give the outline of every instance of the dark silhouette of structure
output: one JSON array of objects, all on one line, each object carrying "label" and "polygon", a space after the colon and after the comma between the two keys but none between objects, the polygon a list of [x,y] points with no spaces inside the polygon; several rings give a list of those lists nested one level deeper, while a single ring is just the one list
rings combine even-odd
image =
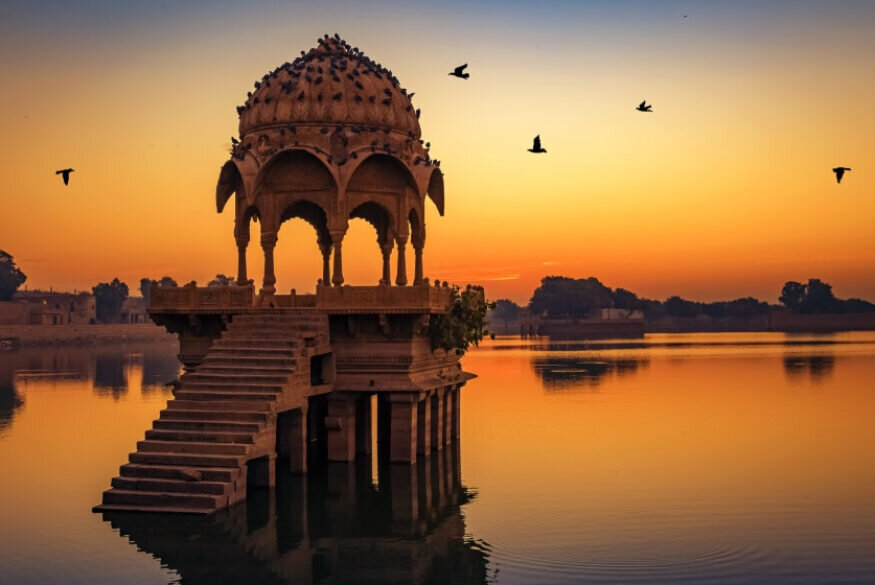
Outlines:
[{"label": "dark silhouette of structure", "polygon": [[65,185],[68,185],[70,173],[74,172],[74,169],[70,168],[66,169],[56,171],[56,175],[58,174],[62,174],[62,177]]},{"label": "dark silhouette of structure", "polygon": [[467,68],[468,64],[464,64],[455,68],[453,72],[449,73],[449,75],[458,77],[464,79],[468,79],[471,75],[463,70]]},{"label": "dark silhouette of structure", "polygon": [[547,151],[541,147],[541,142],[538,134],[534,139],[532,148],[526,150],[530,152],[535,153],[547,153]]}]

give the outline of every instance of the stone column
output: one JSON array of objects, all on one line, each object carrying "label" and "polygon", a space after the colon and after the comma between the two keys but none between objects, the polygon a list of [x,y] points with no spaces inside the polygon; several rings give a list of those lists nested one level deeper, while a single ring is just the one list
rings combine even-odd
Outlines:
[{"label": "stone column", "polygon": [[431,451],[432,447],[431,410],[431,402],[430,398],[427,394],[426,397],[417,403],[418,416],[417,451],[418,455],[428,455]]},{"label": "stone column", "polygon": [[355,403],[356,412],[355,431],[356,439],[355,451],[357,455],[370,455],[372,450],[371,448],[372,440],[372,429],[371,396],[367,394],[358,398]]},{"label": "stone column", "polygon": [[334,267],[333,276],[331,282],[336,286],[340,286],[343,284],[344,280],[342,268],[342,241],[346,232],[331,232],[331,236],[334,249]]},{"label": "stone column", "polygon": [[418,285],[422,284],[423,280],[423,246],[414,244],[415,259],[414,272],[414,277],[413,284]]},{"label": "stone column", "polygon": [[307,472],[307,404],[301,408],[278,413],[277,420],[277,455],[281,458],[287,460],[291,473],[302,474]]},{"label": "stone column", "polygon": [[302,407],[292,412],[290,416],[289,435],[289,460],[290,472],[298,474],[303,474],[307,472],[307,404]]},{"label": "stone column", "polygon": [[274,296],[276,279],[274,271],[274,258],[273,254],[275,246],[277,242],[277,234],[272,232],[266,232],[261,234],[261,243],[264,253],[264,271],[263,286],[261,290],[262,295],[267,296]]},{"label": "stone column", "polygon": [[390,259],[392,248],[392,242],[390,241],[381,246],[382,257],[383,261],[382,268],[382,276],[381,283],[387,285],[391,285]]},{"label": "stone column", "polygon": [[432,405],[431,423],[432,431],[432,449],[442,449],[445,443],[444,435],[445,431],[444,419],[445,405],[444,388],[438,388],[435,392],[431,399]]},{"label": "stone column", "polygon": [[323,258],[322,277],[322,282],[324,286],[329,286],[331,281],[330,263],[331,249],[331,243],[320,243],[319,246]]},{"label": "stone column", "polygon": [[442,422],[444,426],[444,444],[447,445],[451,443],[453,439],[453,433],[452,428],[454,416],[453,387],[447,387],[445,391],[444,406],[445,410]]},{"label": "stone column", "polygon": [[329,396],[328,403],[328,411],[325,421],[327,433],[328,462],[351,462],[355,460],[355,437],[356,404],[353,397],[339,393],[334,393]]},{"label": "stone column", "polygon": [[398,252],[397,264],[396,285],[403,286],[407,284],[406,263],[406,246],[408,238],[407,236],[396,236],[396,241]]},{"label": "stone column", "polygon": [[275,467],[276,455],[272,454],[251,460],[247,462],[247,489],[252,488],[266,488],[273,487],[275,483]]},{"label": "stone column", "polygon": [[238,262],[237,277],[236,281],[238,285],[246,285],[248,280],[246,253],[249,241],[248,233],[245,237],[237,235],[236,240],[238,251]]},{"label": "stone column", "polygon": [[417,459],[417,413],[418,393],[408,392],[392,392],[390,396],[391,419],[390,428],[390,462],[395,463],[414,464]]},{"label": "stone column", "polygon": [[460,402],[461,386],[458,386],[453,389],[451,396],[452,396],[452,410],[451,435],[453,439],[460,439]]}]

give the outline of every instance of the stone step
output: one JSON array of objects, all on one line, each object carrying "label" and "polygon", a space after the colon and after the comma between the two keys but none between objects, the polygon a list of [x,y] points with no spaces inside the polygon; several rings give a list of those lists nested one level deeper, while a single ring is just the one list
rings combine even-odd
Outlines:
[{"label": "stone step", "polygon": [[214,381],[248,383],[273,384],[284,384],[288,378],[288,374],[237,374],[222,372],[203,372],[196,370],[197,371],[185,375],[181,381],[183,386],[190,381]]},{"label": "stone step", "polygon": [[224,391],[258,392],[267,393],[282,393],[287,385],[281,384],[271,384],[249,383],[229,382],[206,380],[194,379],[185,381],[187,382],[178,390],[211,391],[211,390]]},{"label": "stone step", "polygon": [[195,494],[164,492],[145,492],[129,490],[123,490],[114,488],[104,492],[103,503],[110,505],[132,505],[154,507],[179,507],[215,510],[228,505],[228,496],[224,495]]},{"label": "stone step", "polygon": [[226,391],[212,390],[180,389],[175,392],[175,397],[180,400],[189,401],[205,401],[209,402],[218,401],[231,401],[276,402],[278,393],[259,392],[242,390],[230,390]]},{"label": "stone step", "polygon": [[[232,449],[231,446],[242,446],[253,443],[253,437],[251,433],[244,433],[222,432],[151,429],[145,431],[145,440],[137,444],[154,442],[167,443],[169,451],[178,451],[202,453],[218,453],[243,454],[246,450]],[[160,445],[146,450],[161,450]]]},{"label": "stone step", "polygon": [[159,420],[188,421],[194,422],[198,421],[248,423],[262,423],[266,424],[269,420],[269,413],[258,411],[221,411],[202,409],[181,410],[183,409],[166,409],[161,411],[159,415]]},{"label": "stone step", "polygon": [[301,314],[293,315],[287,315],[267,314],[265,315],[237,315],[232,318],[231,325],[235,325],[257,323],[279,323],[295,325],[302,324],[323,324],[327,325],[328,321],[327,315],[305,315]]},{"label": "stone step", "polygon": [[273,350],[261,348],[229,349],[230,348],[211,348],[205,358],[205,363],[210,362],[217,362],[221,363],[230,360],[237,364],[243,365],[252,364],[258,365],[263,364],[296,365],[300,353],[300,349],[279,350],[275,349]]},{"label": "stone step", "polygon": [[293,342],[294,345],[286,346],[301,348],[304,344],[301,340],[302,336],[294,332],[279,330],[263,330],[254,328],[249,330],[226,331],[219,341],[231,341],[245,343],[251,346],[256,343],[281,342]]},{"label": "stone step", "polygon": [[171,465],[147,464],[128,463],[121,466],[119,472],[121,477],[128,477],[162,479],[168,479],[190,481],[193,472],[201,477],[198,481],[232,483],[238,478],[241,472],[240,468],[202,467],[186,467]]},{"label": "stone step", "polygon": [[211,351],[216,348],[230,349],[247,348],[270,348],[278,350],[292,350],[299,349],[304,345],[297,339],[265,339],[260,337],[254,333],[250,335],[228,337],[226,332],[224,336],[215,341],[211,347]]},{"label": "stone step", "polygon": [[93,507],[92,511],[96,513],[104,513],[104,520],[108,519],[108,515],[115,513],[122,512],[176,514],[192,514],[205,515],[212,514],[214,510],[203,508],[190,508],[182,506],[158,506],[124,505],[101,504]]},{"label": "stone step", "polygon": [[243,400],[237,400],[229,399],[225,396],[214,400],[208,400],[201,397],[192,400],[176,398],[167,402],[167,411],[193,411],[238,412],[262,412],[266,414],[272,414],[275,408],[276,395],[268,393],[268,398],[261,401],[254,400],[249,396]]},{"label": "stone step", "polygon": [[[137,442],[137,453],[171,453],[200,455],[243,456],[247,453],[248,443],[234,443],[214,441],[185,441],[181,439],[168,439],[148,438]],[[146,430],[147,437],[151,431]]]},{"label": "stone step", "polygon": [[225,432],[240,433],[257,433],[262,431],[265,425],[263,423],[251,422],[238,422],[215,420],[183,420],[163,417],[153,422],[153,429],[160,430],[171,430],[192,431],[221,433]]},{"label": "stone step", "polygon": [[196,378],[205,376],[224,375],[249,376],[286,376],[296,372],[296,363],[289,365],[278,364],[264,365],[247,364],[239,365],[223,360],[206,361],[188,376]]},{"label": "stone step", "polygon": [[218,467],[240,469],[243,465],[244,456],[204,454],[171,452],[135,452],[130,454],[129,461],[136,464],[149,464],[165,466],[206,467]]},{"label": "stone step", "polygon": [[241,344],[237,346],[230,344],[220,346],[214,345],[209,349],[209,353],[207,357],[230,355],[237,357],[249,356],[254,357],[286,357],[293,358],[299,355],[295,348],[277,347],[263,346],[265,347],[254,347]]},{"label": "stone step", "polygon": [[188,481],[172,479],[163,479],[136,477],[120,477],[113,478],[111,483],[112,487],[122,490],[134,491],[157,492],[187,493],[221,495],[227,495],[231,487],[230,483],[199,481]]}]

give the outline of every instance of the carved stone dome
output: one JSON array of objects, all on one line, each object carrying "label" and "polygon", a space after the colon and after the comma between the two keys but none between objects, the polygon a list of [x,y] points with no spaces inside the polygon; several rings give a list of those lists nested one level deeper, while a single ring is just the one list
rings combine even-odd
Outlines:
[{"label": "carved stone dome", "polygon": [[243,106],[237,107],[240,116],[239,131],[242,138],[256,130],[294,125],[348,125],[393,130],[416,140],[422,135],[415,110],[406,91],[391,72],[366,56],[357,48],[352,47],[338,36],[330,37],[326,36],[316,46],[290,63],[285,63],[255,83],[255,88]]}]

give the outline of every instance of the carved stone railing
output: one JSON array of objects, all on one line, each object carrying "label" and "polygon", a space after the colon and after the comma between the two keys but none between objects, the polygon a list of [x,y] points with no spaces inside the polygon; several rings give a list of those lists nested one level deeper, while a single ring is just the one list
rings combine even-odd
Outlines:
[{"label": "carved stone railing", "polygon": [[[410,286],[349,286],[333,287],[319,285],[314,294],[299,294],[293,289],[289,295],[275,295],[270,298],[274,309],[314,309],[331,312],[354,313],[379,312],[383,313],[426,312],[441,312],[448,306],[453,292],[450,288],[424,285]],[[156,314],[165,312],[176,313],[191,311],[201,313],[219,312],[225,313],[254,308],[259,306],[253,285],[243,286],[199,287],[188,285],[181,287],[152,287],[149,311]]]},{"label": "carved stone railing", "polygon": [[180,287],[152,287],[150,297],[149,312],[160,312],[164,310],[196,309],[200,310],[250,308],[254,305],[255,293],[253,285],[238,286],[198,287],[191,285]]},{"label": "carved stone railing", "polygon": [[316,293],[316,307],[327,310],[334,311],[362,312],[372,310],[379,310],[387,312],[402,312],[414,310],[443,311],[449,303],[452,293],[452,289],[423,285],[417,286],[346,286],[336,287],[318,286]]}]

